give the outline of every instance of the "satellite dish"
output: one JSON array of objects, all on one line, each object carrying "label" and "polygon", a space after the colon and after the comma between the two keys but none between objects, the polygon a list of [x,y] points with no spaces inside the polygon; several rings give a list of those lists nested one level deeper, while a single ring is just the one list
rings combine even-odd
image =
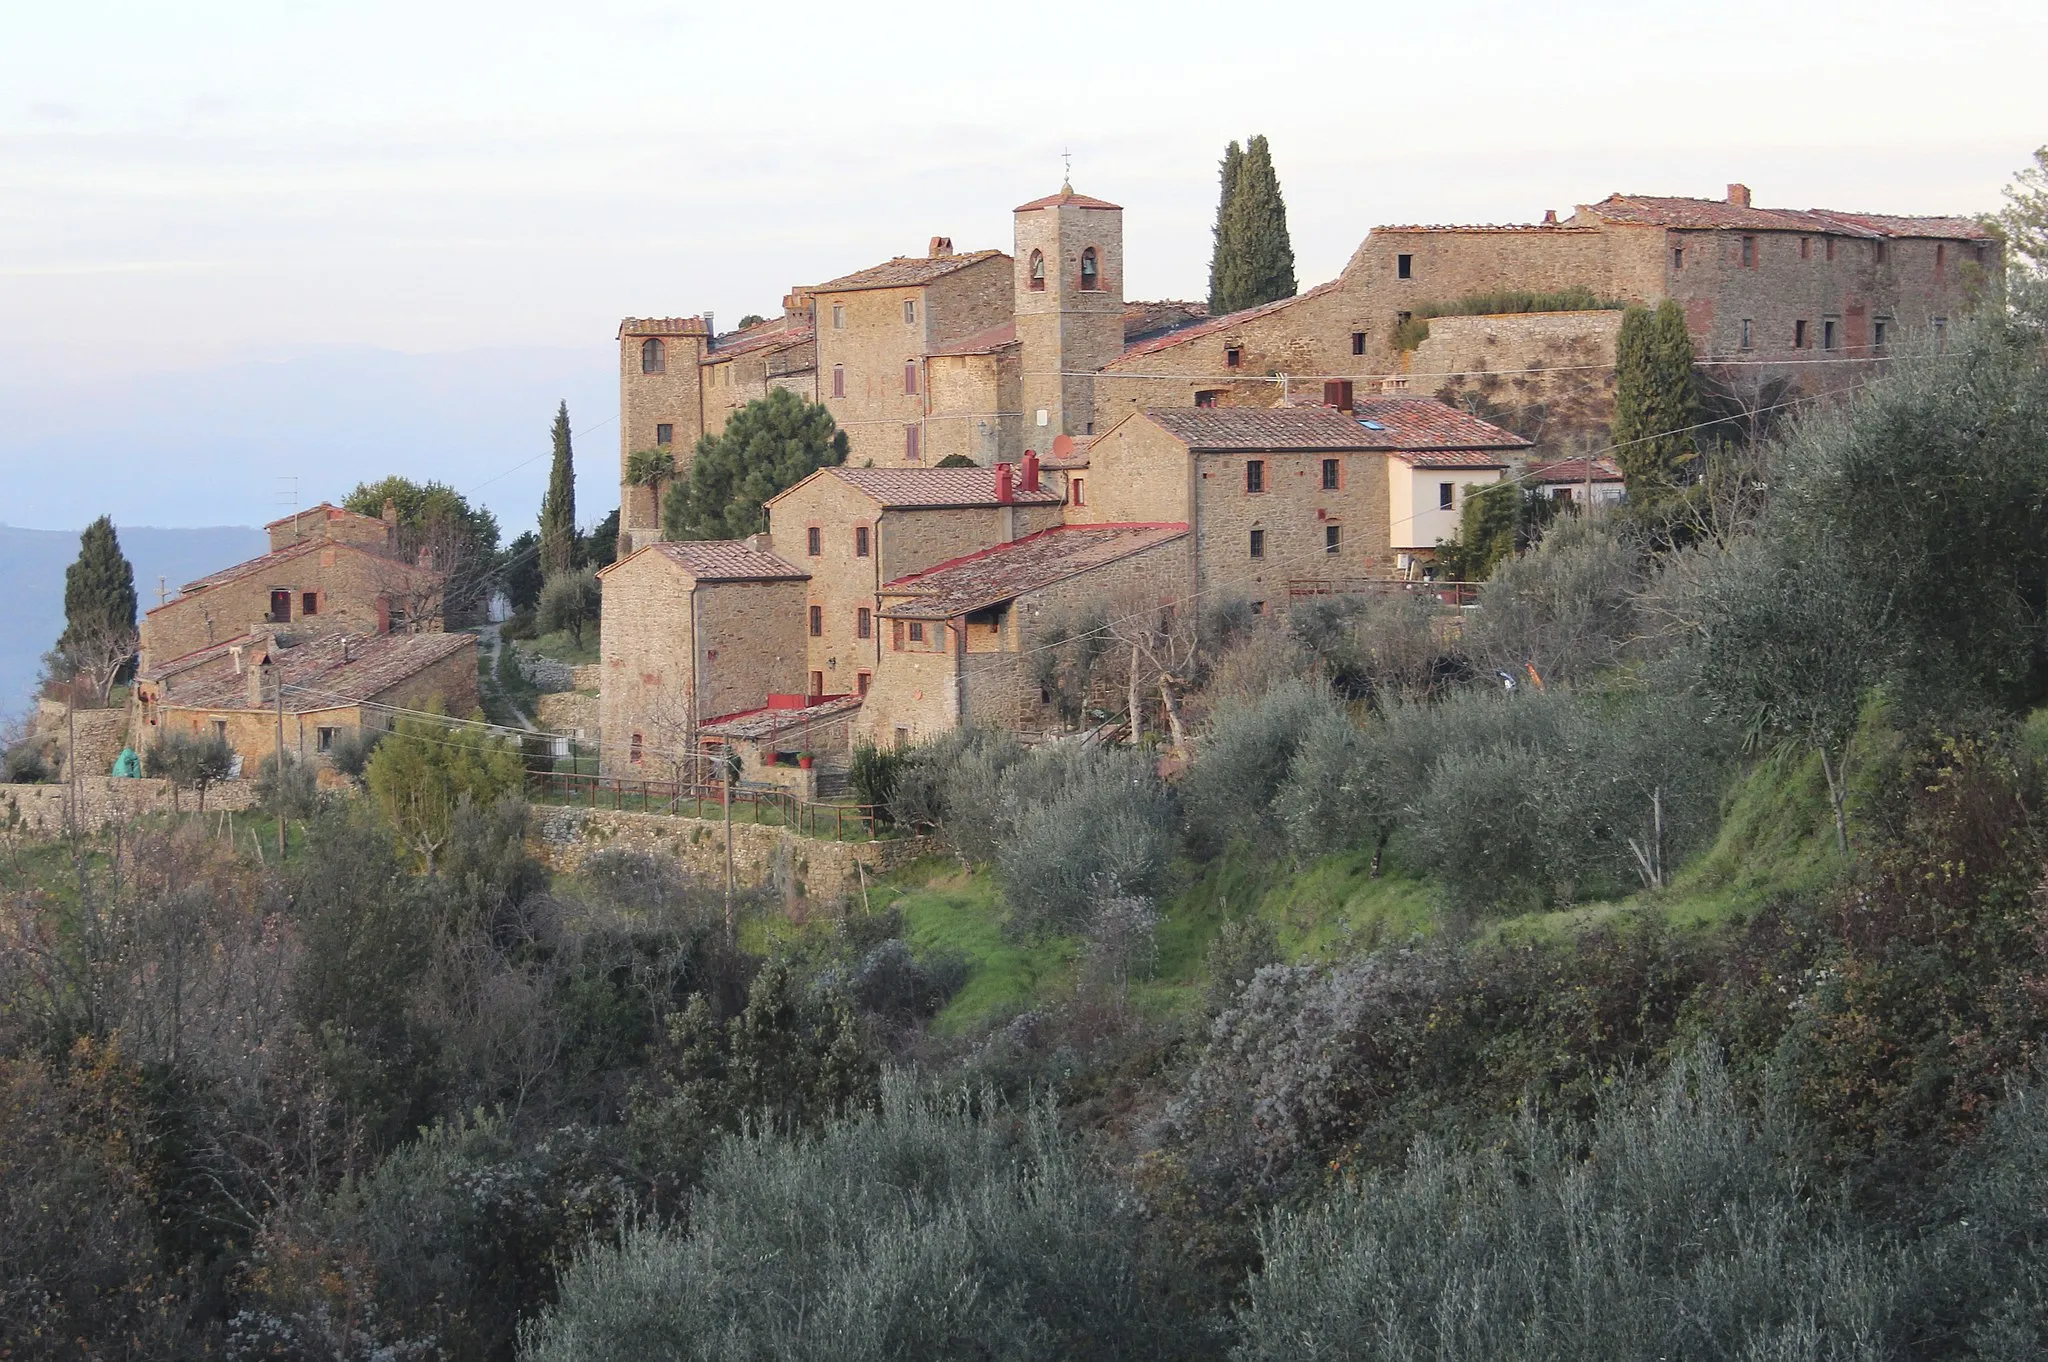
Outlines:
[{"label": "satellite dish", "polygon": [[1056,458],[1064,458],[1071,454],[1074,448],[1074,441],[1069,435],[1062,433],[1054,438],[1051,447],[1051,455]]}]

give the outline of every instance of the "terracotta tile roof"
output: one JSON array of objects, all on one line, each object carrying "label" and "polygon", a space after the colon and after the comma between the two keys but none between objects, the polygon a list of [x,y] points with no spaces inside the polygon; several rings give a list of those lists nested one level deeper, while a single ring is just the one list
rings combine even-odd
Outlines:
[{"label": "terracotta tile roof", "polygon": [[674,335],[709,336],[709,323],[701,316],[676,318],[624,318],[620,324],[618,336],[669,336]]},{"label": "terracotta tile roof", "polygon": [[1393,224],[1376,226],[1371,229],[1371,233],[1488,233],[1588,233],[1598,231],[1596,227],[1585,224],[1574,225],[1566,222],[1531,224]]},{"label": "terracotta tile roof", "polygon": [[1105,209],[1121,211],[1121,206],[1100,199],[1078,194],[1068,185],[1063,185],[1059,192],[1019,205],[1013,212],[1032,211],[1053,206],[1069,206],[1094,209]]},{"label": "terracotta tile roof", "polygon": [[1017,344],[1015,324],[1011,321],[933,349],[930,353],[935,356],[960,356],[989,354]]},{"label": "terracotta tile roof", "polygon": [[227,657],[234,649],[247,647],[258,635],[245,633],[152,665],[138,674],[138,681],[165,682],[184,673]]},{"label": "terracotta tile roof", "polygon": [[[996,496],[996,473],[994,468],[853,468],[841,466],[822,470],[813,476],[833,476],[860,490],[886,508],[917,509],[999,506]],[[1061,504],[1061,495],[1043,488],[1037,492],[1026,492],[1014,481],[1013,504],[1028,505]]]},{"label": "terracotta tile roof", "polygon": [[715,361],[767,349],[802,343],[814,338],[814,328],[808,320],[792,320],[778,316],[715,338],[710,343],[707,359]]},{"label": "terracotta tile roof", "polygon": [[1124,308],[1124,339],[1127,345],[1182,329],[1208,320],[1210,315],[1206,306],[1199,302],[1175,300],[1127,301]]},{"label": "terracotta tile roof", "polygon": [[[1523,479],[1530,484],[1582,483],[1587,480],[1587,460],[1583,458],[1570,458],[1548,462],[1531,464],[1524,470]],[[1592,482],[1623,482],[1623,473],[1613,461],[1604,457],[1594,457],[1592,461]]]},{"label": "terracotta tile roof", "polygon": [[1481,450],[1397,450],[1384,451],[1392,457],[1397,458],[1415,468],[1428,469],[1470,468],[1503,469],[1509,467],[1508,461],[1496,454]]},{"label": "terracotta tile roof", "polygon": [[1009,258],[1000,249],[932,257],[900,257],[809,287],[815,293],[843,292],[882,288],[922,286],[957,271],[990,259]]},{"label": "terracotta tile roof", "polygon": [[1487,421],[1430,397],[1377,397],[1356,401],[1353,417],[1366,433],[1370,448],[1391,450],[1482,449],[1519,449],[1531,447],[1532,442]]},{"label": "terracotta tile roof", "polygon": [[347,510],[326,501],[316,505],[269,522],[264,526],[266,530],[288,525],[296,521],[310,519],[331,521],[352,519],[381,525],[385,523],[379,517],[365,515]]},{"label": "terracotta tile roof", "polygon": [[851,715],[860,709],[863,697],[856,694],[824,697],[817,703],[798,708],[761,708],[718,717],[699,724],[699,736],[755,740],[787,734]]},{"label": "terracotta tile roof", "polygon": [[1153,354],[1168,348],[1230,330],[1247,322],[1259,319],[1300,302],[1326,294],[1336,288],[1342,280],[1332,280],[1289,298],[1277,300],[1257,307],[1197,322],[1127,346],[1120,357],[1106,367],[1112,371],[1138,357]]},{"label": "terracotta tile roof", "polygon": [[[268,571],[312,552],[321,551],[349,552],[375,558],[384,556],[368,548],[343,540],[323,538],[307,539],[218,571],[183,585],[180,599],[200,591]],[[407,568],[396,559],[390,559],[392,566],[412,572],[431,573],[431,568]],[[177,599],[152,609],[150,613],[178,604]]]},{"label": "terracotta tile roof", "polygon": [[[285,712],[300,713],[338,708],[373,699],[434,664],[476,644],[476,636],[465,633],[424,633],[359,636],[328,635],[270,653],[283,676]],[[241,710],[270,707],[250,704],[246,675],[230,670],[201,678],[188,691],[170,687],[162,703],[170,709]],[[251,660],[262,653],[252,649]]]},{"label": "terracotta tile roof", "polygon": [[890,618],[947,619],[1011,599],[1185,535],[1189,527],[1181,523],[1148,524],[1060,525],[894,580],[881,587],[882,595],[903,597],[884,606],[882,614]]},{"label": "terracotta tile roof", "polygon": [[1854,213],[1822,209],[1800,210],[1759,208],[1709,199],[1615,194],[1581,211],[1606,221],[1676,228],[1791,231],[1867,237],[1931,237],[1988,241],[1990,235],[1972,220],[1953,217],[1921,217]]},{"label": "terracotta tile roof", "polygon": [[605,578],[625,563],[644,554],[655,553],[679,565],[699,582],[753,580],[807,580],[811,574],[773,555],[736,540],[662,541],[649,545],[602,570],[598,575]]},{"label": "terracotta tile roof", "polygon": [[1974,220],[1948,216],[1906,216],[1845,212],[1837,210],[1811,210],[1815,217],[1891,237],[1914,237],[1989,241],[1994,239],[1991,233]]}]

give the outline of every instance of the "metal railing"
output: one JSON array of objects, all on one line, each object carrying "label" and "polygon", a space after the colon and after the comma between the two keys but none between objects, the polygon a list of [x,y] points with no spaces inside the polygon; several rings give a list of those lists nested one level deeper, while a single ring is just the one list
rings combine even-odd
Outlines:
[{"label": "metal railing", "polygon": [[537,803],[651,813],[708,820],[724,820],[729,796],[732,821],[787,828],[798,835],[832,841],[866,841],[902,835],[878,806],[806,801],[785,790],[736,784],[729,789],[714,782],[634,780],[558,771],[528,770],[527,797]]}]

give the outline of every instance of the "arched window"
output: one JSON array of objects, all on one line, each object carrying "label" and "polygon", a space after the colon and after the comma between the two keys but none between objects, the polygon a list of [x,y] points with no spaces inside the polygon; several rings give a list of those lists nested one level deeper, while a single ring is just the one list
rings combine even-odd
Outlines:
[{"label": "arched window", "polygon": [[665,369],[665,351],[664,342],[658,338],[648,338],[643,343],[641,350],[642,368],[643,374],[662,374]]},{"label": "arched window", "polygon": [[1097,253],[1094,247],[1083,250],[1080,265],[1080,288],[1084,291],[1095,291],[1099,289],[1099,279]]},{"label": "arched window", "polygon": [[1029,258],[1029,290],[1034,291],[1045,291],[1045,264],[1042,251],[1033,250]]}]

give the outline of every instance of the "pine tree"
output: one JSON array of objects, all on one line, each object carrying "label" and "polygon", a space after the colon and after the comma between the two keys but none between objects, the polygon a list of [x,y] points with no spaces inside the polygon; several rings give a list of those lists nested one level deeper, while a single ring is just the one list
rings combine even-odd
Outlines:
[{"label": "pine tree", "polygon": [[822,467],[844,464],[849,442],[822,404],[811,403],[779,387],[735,412],[720,435],[701,438],[689,470],[671,482],[663,501],[663,534],[670,540],[740,539],[767,527],[762,502]]},{"label": "pine tree", "polygon": [[68,651],[109,638],[131,637],[135,632],[138,605],[132,566],[123,554],[111,519],[105,515],[92,522],[82,534],[79,557],[67,568],[65,590],[66,627],[58,646]]},{"label": "pine tree", "polygon": [[574,473],[570,423],[564,400],[560,406],[552,429],[553,457],[548,490],[543,500],[539,519],[542,566],[547,575],[573,569],[576,552]]},{"label": "pine tree", "polygon": [[[1293,254],[1284,203],[1266,136],[1258,135],[1248,140],[1221,212],[1217,233],[1218,259],[1212,274],[1211,312],[1215,314],[1237,311],[1295,295],[1297,290]],[[1227,153],[1225,177],[1230,175]]]},{"label": "pine tree", "polygon": [[1699,402],[1693,367],[1693,347],[1681,307],[1668,298],[1654,310],[1634,305],[1625,311],[1617,342],[1616,416],[1611,430],[1614,449],[1631,501],[1648,509],[1665,500],[1680,484],[1691,480],[1696,451],[1693,427],[1699,418]]},{"label": "pine tree", "polygon": [[1233,238],[1229,235],[1232,225],[1229,209],[1235,196],[1243,161],[1243,151],[1234,139],[1227,147],[1220,168],[1221,185],[1216,222],[1213,231],[1214,242],[1209,286],[1208,305],[1211,315],[1222,315],[1226,310],[1221,289],[1228,262],[1234,260],[1236,252]]}]

